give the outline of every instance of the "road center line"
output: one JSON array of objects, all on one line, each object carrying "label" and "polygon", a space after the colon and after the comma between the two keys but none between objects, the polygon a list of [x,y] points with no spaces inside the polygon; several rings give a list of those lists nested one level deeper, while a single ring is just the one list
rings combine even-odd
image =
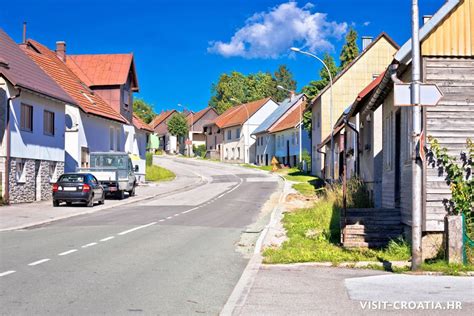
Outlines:
[{"label": "road center line", "polygon": [[174,213],[174,217],[176,217],[180,215],[179,213],[175,214]]},{"label": "road center line", "polygon": [[161,220],[158,221],[161,222],[165,221],[165,219],[161,219]]},{"label": "road center line", "polygon": [[99,241],[103,242],[116,238],[114,236],[110,236],[105,238],[104,238]]},{"label": "road center line", "polygon": [[118,235],[124,235],[137,230],[151,226],[157,223],[155,222],[154,222],[144,225],[133,228],[129,230],[118,233]]},{"label": "road center line", "polygon": [[171,219],[172,217],[173,216],[169,216],[165,219]]},{"label": "road center line", "polygon": [[17,272],[14,270],[10,270],[8,271],[7,271],[0,273],[0,277],[1,277]]},{"label": "road center line", "polygon": [[28,264],[29,266],[33,266],[41,264],[50,260],[49,258],[45,258],[47,259],[42,259]]},{"label": "road center line", "polygon": [[75,252],[79,250],[76,249],[72,249],[58,254],[60,256],[64,256]]},{"label": "road center line", "polygon": [[82,246],[82,248],[85,248],[90,247],[98,244],[95,242],[93,242]]}]

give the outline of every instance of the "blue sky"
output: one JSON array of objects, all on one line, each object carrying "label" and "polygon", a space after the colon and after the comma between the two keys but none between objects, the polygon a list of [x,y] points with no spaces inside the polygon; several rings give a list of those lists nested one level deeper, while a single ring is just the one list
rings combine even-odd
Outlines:
[{"label": "blue sky", "polygon": [[[27,36],[54,48],[56,40],[65,40],[70,54],[134,52],[140,88],[137,95],[153,105],[157,112],[183,104],[194,110],[198,110],[206,106],[211,94],[211,86],[223,72],[238,71],[245,73],[261,71],[273,71],[281,64],[286,64],[293,73],[299,89],[313,79],[317,79],[320,67],[315,61],[304,56],[295,56],[287,53],[290,46],[305,47],[319,54],[328,51],[337,59],[342,45],[345,30],[352,25],[360,35],[375,36],[385,30],[400,46],[411,36],[410,21],[411,0],[319,0],[294,2],[261,0],[221,0],[95,1],[11,1],[0,10],[0,26],[17,42],[21,42],[22,22],[27,21]],[[445,0],[420,0],[420,11],[422,15],[435,13]]]}]

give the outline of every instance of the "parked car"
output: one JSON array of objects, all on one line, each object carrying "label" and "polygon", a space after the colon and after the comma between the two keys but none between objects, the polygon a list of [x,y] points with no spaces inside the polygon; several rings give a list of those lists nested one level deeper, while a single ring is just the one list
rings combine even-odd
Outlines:
[{"label": "parked car", "polygon": [[62,175],[61,175],[57,182],[53,185],[53,206],[56,207],[62,202],[66,202],[67,205],[71,205],[74,202],[81,202],[85,203],[90,207],[94,206],[94,202],[98,202],[99,204],[103,204],[105,199],[105,192],[103,187],[99,183],[94,175],[86,173],[67,173]]},{"label": "parked car", "polygon": [[127,153],[123,152],[94,152],[90,154],[90,168],[77,168],[77,173],[89,173],[94,175],[98,180],[105,190],[106,194],[114,194],[120,199],[124,199],[124,193],[128,192],[130,197],[135,195],[135,188],[137,184],[137,180],[134,172],[138,171],[138,165],[134,169],[131,159]]}]

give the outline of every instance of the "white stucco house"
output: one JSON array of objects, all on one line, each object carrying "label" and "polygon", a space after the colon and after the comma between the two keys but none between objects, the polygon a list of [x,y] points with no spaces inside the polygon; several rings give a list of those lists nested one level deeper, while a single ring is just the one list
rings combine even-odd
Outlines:
[{"label": "white stucco house", "polygon": [[222,136],[222,145],[219,147],[221,160],[225,162],[244,163],[255,163],[256,155],[256,140],[252,135],[255,129],[270,115],[278,108],[278,104],[270,98],[263,99],[236,106],[229,109],[216,118],[214,122]]},{"label": "white stucco house", "polygon": [[[139,180],[144,180],[147,133],[151,132],[150,127],[133,114],[133,92],[138,92],[138,87],[132,54],[88,55],[66,55],[65,42],[57,42],[56,51],[52,51],[43,45],[33,40],[28,40],[24,50],[33,61],[40,67],[60,86],[67,92],[74,102],[66,104],[65,117],[66,132],[65,137],[65,171],[74,172],[77,167],[89,167],[89,153],[94,152],[114,151],[127,152],[134,158],[134,163],[139,166]],[[120,65],[120,71],[111,73],[110,69],[116,69],[115,65]]]},{"label": "white stucco house", "polygon": [[50,199],[52,191],[51,185],[64,170],[65,119],[65,103],[75,103],[72,98],[28,57],[22,50],[4,31],[0,29],[0,162],[1,196],[3,201],[11,203],[31,202]]}]

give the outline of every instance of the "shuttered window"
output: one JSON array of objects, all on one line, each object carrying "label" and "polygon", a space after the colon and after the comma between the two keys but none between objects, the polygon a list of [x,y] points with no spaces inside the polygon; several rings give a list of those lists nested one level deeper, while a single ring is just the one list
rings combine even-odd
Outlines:
[{"label": "shuttered window", "polygon": [[22,130],[32,132],[33,130],[33,107],[29,105],[23,104],[21,104],[21,121],[20,125]]},{"label": "shuttered window", "polygon": [[49,111],[45,110],[43,116],[43,131],[45,135],[54,136],[54,122],[55,116],[54,112]]}]

